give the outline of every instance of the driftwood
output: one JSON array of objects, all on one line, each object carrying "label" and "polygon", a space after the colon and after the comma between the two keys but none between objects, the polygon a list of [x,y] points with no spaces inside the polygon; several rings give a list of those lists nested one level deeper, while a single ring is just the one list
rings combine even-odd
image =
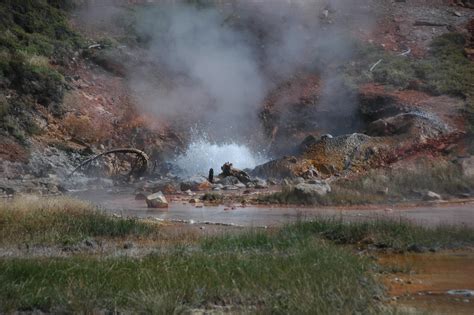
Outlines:
[{"label": "driftwood", "polygon": [[113,149],[96,155],[88,159],[83,162],[72,171],[69,176],[72,176],[76,172],[82,168],[89,165],[94,161],[102,157],[107,155],[119,153],[126,154],[133,154],[137,156],[136,162],[132,165],[132,168],[129,175],[135,174],[142,175],[147,171],[149,163],[149,159],[148,155],[144,152],[140,150],[132,148],[116,148],[118,149]]}]

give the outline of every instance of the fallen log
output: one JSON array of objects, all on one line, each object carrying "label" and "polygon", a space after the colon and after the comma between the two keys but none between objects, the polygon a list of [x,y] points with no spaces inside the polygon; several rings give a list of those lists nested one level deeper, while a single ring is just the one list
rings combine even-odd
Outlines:
[{"label": "fallen log", "polygon": [[149,159],[148,155],[144,152],[140,150],[132,148],[116,148],[118,149],[113,149],[96,155],[88,159],[83,162],[72,171],[69,175],[69,177],[75,173],[82,168],[88,165],[94,161],[102,157],[107,155],[119,153],[124,154],[135,154],[137,157],[136,163],[133,165],[129,175],[135,174],[142,175],[147,171],[149,163]]}]

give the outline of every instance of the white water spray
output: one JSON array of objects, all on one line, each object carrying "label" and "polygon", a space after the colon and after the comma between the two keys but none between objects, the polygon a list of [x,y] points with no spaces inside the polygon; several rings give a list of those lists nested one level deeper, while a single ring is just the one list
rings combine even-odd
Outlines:
[{"label": "white water spray", "polygon": [[249,168],[251,169],[267,161],[263,155],[259,153],[255,153],[247,146],[233,142],[220,144],[212,143],[206,137],[193,141],[189,144],[185,152],[174,160],[174,164],[183,171],[183,175],[190,176],[199,174],[206,175],[210,168],[214,169],[216,176],[220,171],[220,167],[227,162],[231,162],[234,167],[241,169]]}]

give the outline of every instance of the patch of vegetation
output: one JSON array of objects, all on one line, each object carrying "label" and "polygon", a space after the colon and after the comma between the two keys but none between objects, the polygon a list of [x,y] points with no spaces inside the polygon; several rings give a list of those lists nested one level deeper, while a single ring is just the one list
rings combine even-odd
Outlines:
[{"label": "patch of vegetation", "polygon": [[362,193],[358,191],[346,189],[333,185],[331,193],[323,196],[317,195],[302,195],[296,192],[292,186],[283,187],[282,191],[273,193],[269,195],[262,195],[257,198],[257,202],[265,204],[279,204],[310,205],[320,205],[324,206],[337,205],[354,205],[367,204],[381,202],[384,200],[382,197],[371,194]]},{"label": "patch of vegetation", "polygon": [[371,170],[366,174],[353,178],[337,180],[331,184],[332,191],[324,196],[302,196],[296,193],[292,186],[284,187],[282,191],[259,197],[257,201],[261,203],[320,205],[326,206],[335,205],[351,205],[370,204],[387,202],[397,202],[409,200],[421,200],[429,190],[442,195],[450,196],[460,194],[472,193],[474,185],[474,178],[464,177],[459,166],[452,163],[434,165],[421,161],[412,169],[381,169]]},{"label": "patch of vegetation", "polygon": [[66,244],[76,243],[89,238],[97,237],[148,236],[155,232],[156,228],[150,224],[141,222],[136,219],[113,218],[90,204],[67,198],[46,199],[30,198],[0,204],[0,243],[37,244]]},{"label": "patch of vegetation", "polygon": [[449,246],[453,244],[472,246],[474,242],[474,230],[463,227],[442,227],[430,229],[399,221],[377,221],[362,223],[346,223],[336,219],[301,222],[277,230],[265,231],[253,230],[243,233],[205,238],[190,246],[180,246],[172,250],[149,255],[140,259],[121,257],[99,258],[78,256],[62,259],[0,259],[0,311],[7,312],[19,310],[28,311],[36,310],[59,312],[91,312],[98,309],[144,313],[168,313],[188,312],[192,310],[209,310],[258,313],[378,314],[386,310],[372,297],[384,294],[371,276],[370,270],[378,270],[368,259],[354,254],[348,249],[334,244],[371,244],[378,247],[406,250],[412,245],[435,247]]},{"label": "patch of vegetation", "polygon": [[381,191],[386,191],[388,196],[398,199],[407,198],[418,199],[422,198],[423,193],[427,191],[433,191],[439,194],[454,195],[464,193],[471,193],[474,186],[474,179],[463,176],[462,172],[459,166],[453,163],[439,164],[432,165],[424,161],[420,161],[411,169],[405,169],[371,170],[365,175],[354,179],[337,182],[341,187],[358,191],[362,191],[371,194],[376,194]]},{"label": "patch of vegetation", "polygon": [[[292,247],[281,250],[267,250],[274,240],[270,237],[258,247],[242,247],[240,251],[222,247],[218,248],[208,245],[210,241],[198,249],[182,248],[171,253],[150,255],[143,259],[121,258],[98,259],[92,258],[49,259],[45,260],[17,259],[0,261],[0,311],[27,310],[52,310],[58,312],[90,312],[96,309],[133,311],[139,313],[153,313],[162,314],[179,313],[197,309],[206,310],[212,309],[224,311],[260,313],[292,313],[345,314],[357,312],[367,314],[380,313],[380,307],[372,296],[382,293],[368,272],[370,267],[368,260],[355,256],[348,250],[313,239],[300,242],[296,239],[290,240]],[[255,236],[241,236],[248,239]]]},{"label": "patch of vegetation", "polygon": [[[410,87],[436,94],[448,94],[458,96],[465,96],[472,95],[474,87],[474,64],[465,56],[464,51],[465,40],[462,34],[454,33],[448,33],[437,38],[431,43],[429,55],[425,58],[419,59],[387,53],[383,49],[368,45],[358,44],[355,65],[347,68],[347,73],[351,79],[357,83],[372,82],[378,82],[400,88]],[[370,72],[369,70],[378,60],[383,60]]]},{"label": "patch of vegetation", "polygon": [[405,251],[410,249],[414,245],[430,248],[447,248],[471,246],[474,244],[474,229],[463,226],[440,226],[433,228],[424,227],[420,225],[416,225],[402,220],[381,220],[375,219],[370,222],[362,222],[346,223],[341,220],[333,219],[326,220],[322,219],[317,221],[307,222],[302,222],[287,228],[284,232],[303,235],[319,235],[324,238],[340,244],[373,244],[377,247],[383,248],[387,248],[398,251]]},{"label": "patch of vegetation", "polygon": [[35,131],[30,114],[35,104],[39,104],[51,111],[53,115],[59,116],[63,113],[62,102],[66,85],[60,67],[66,65],[72,53],[83,45],[83,40],[69,26],[66,14],[63,10],[73,6],[73,0],[27,0],[21,1],[7,0],[0,2],[0,90],[10,97],[0,105],[0,133],[13,136],[20,140],[24,139],[25,135]]},{"label": "patch of vegetation", "polygon": [[[379,304],[373,296],[381,297],[383,292],[372,276],[373,271],[380,270],[368,258],[354,254],[350,248],[336,244],[352,244],[406,250],[415,245],[431,247],[472,246],[474,242],[474,230],[464,227],[441,227],[430,229],[400,221],[380,221],[349,223],[336,219],[327,219],[308,222],[299,222],[279,229],[263,230],[252,230],[242,233],[200,238],[189,245],[184,244],[140,258],[118,257],[73,256],[67,258],[19,259],[0,259],[0,312],[29,311],[87,313],[99,310],[141,313],[177,313],[208,310],[257,313],[378,314],[391,311]],[[39,238],[50,235],[47,239],[62,239],[70,235],[119,237],[125,235],[147,236],[152,227],[132,220],[116,219],[106,216],[87,204],[67,199],[53,199],[48,201],[4,204],[0,210],[0,231],[5,231],[1,238],[9,237],[16,245],[21,243],[25,236]]]}]

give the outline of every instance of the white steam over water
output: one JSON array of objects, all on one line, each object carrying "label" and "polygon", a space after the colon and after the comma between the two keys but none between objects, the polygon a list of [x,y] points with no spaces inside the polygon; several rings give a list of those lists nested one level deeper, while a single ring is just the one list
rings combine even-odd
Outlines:
[{"label": "white steam over water", "polygon": [[241,144],[233,143],[218,144],[209,142],[207,139],[200,139],[190,143],[184,154],[180,155],[175,159],[174,164],[182,170],[185,175],[190,176],[199,174],[207,176],[209,169],[213,168],[216,175],[220,173],[220,167],[227,162],[231,162],[233,166],[240,169],[253,168],[267,161],[262,154],[252,152],[247,146]]}]

